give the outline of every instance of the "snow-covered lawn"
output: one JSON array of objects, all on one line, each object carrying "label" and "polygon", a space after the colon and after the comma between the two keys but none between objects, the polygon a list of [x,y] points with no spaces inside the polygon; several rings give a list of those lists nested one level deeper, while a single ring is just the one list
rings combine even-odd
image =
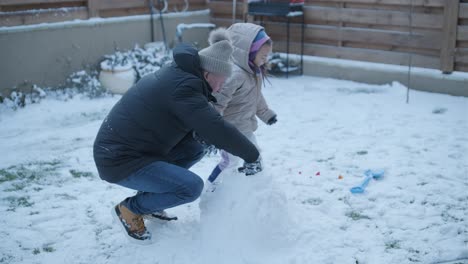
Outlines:
[{"label": "snow-covered lawn", "polygon": [[[253,263],[258,264],[361,263],[468,263],[468,98],[411,91],[409,104],[405,104],[406,88],[398,83],[381,86],[309,77],[296,77],[288,79],[272,79],[272,85],[265,88],[264,93],[270,105],[278,114],[278,123],[272,127],[261,124],[256,136],[262,149],[265,171],[254,177],[228,173],[204,210],[199,210],[198,201],[169,210],[180,217],[176,222],[147,224],[156,241],[148,247],[130,244],[110,215],[111,207],[134,191],[101,181],[97,175],[92,156],[92,144],[101,121],[119,97],[92,99],[75,98],[67,101],[48,99],[16,111],[0,108],[0,210],[2,214],[0,221],[0,263],[149,263],[170,264]],[[386,169],[384,178],[378,181],[372,180],[362,195],[351,194],[349,189],[363,180],[365,169]],[[219,158],[210,156],[194,166],[193,170],[205,179]]]}]

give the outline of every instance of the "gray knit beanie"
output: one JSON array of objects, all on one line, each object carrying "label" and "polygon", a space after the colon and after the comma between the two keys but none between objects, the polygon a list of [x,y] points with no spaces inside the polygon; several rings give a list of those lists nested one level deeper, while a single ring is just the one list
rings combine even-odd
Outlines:
[{"label": "gray knit beanie", "polygon": [[228,76],[230,75],[232,70],[232,66],[230,62],[230,57],[233,50],[229,41],[227,40],[220,40],[220,41],[213,43],[208,47],[203,49],[198,52],[200,58],[201,66],[205,71],[219,74],[223,75]]}]

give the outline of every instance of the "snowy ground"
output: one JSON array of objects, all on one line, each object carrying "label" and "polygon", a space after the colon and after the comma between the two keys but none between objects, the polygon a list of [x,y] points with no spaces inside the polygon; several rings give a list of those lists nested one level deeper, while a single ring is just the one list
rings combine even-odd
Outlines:
[{"label": "snowy ground", "polygon": [[[380,86],[308,77],[296,77],[288,79],[274,79],[264,92],[269,104],[278,114],[279,122],[273,126],[260,125],[257,136],[263,154],[265,171],[256,177],[228,174],[206,209],[200,210],[197,202],[169,210],[179,216],[178,222],[147,224],[157,241],[151,246],[132,245],[125,239],[119,226],[112,222],[110,211],[111,207],[134,192],[102,181],[98,178],[92,157],[92,144],[101,121],[119,97],[108,97],[94,100],[77,98],[66,101],[47,99],[17,111],[0,108],[0,211],[4,213],[0,220],[0,263],[154,263],[167,264],[254,263],[297,264],[320,263],[360,264],[367,263],[468,263],[468,98],[410,91],[410,104],[405,104],[406,88],[398,84]],[[360,195],[350,194],[349,188],[360,182],[366,169],[386,169],[385,177],[379,181],[371,181],[365,193]],[[192,169],[205,179],[219,158],[206,157]]]}]

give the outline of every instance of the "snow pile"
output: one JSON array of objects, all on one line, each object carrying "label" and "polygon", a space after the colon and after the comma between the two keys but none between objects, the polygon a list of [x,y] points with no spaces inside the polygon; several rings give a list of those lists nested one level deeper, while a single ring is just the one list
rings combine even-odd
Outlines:
[{"label": "snow pile", "polygon": [[124,69],[127,69],[128,65],[130,65],[136,70],[137,74],[137,80],[150,73],[154,72],[158,70],[164,65],[172,61],[172,55],[164,51],[164,45],[149,45],[145,48],[141,48],[137,46],[131,50],[125,51],[117,51],[113,54],[109,55],[105,55],[103,60],[101,63],[101,68],[108,70],[117,71]]},{"label": "snow pile", "polygon": [[[274,182],[267,170],[253,177],[246,177],[242,174],[236,173],[228,173],[220,186],[213,192],[205,192],[201,198],[200,205],[200,224],[201,234],[200,239],[203,252],[210,252],[204,260],[210,263],[238,263],[238,258],[229,262],[224,258],[226,254],[233,255],[240,254],[240,258],[252,261],[257,258],[258,251],[268,252],[274,250],[280,250],[288,245],[292,241],[288,241],[288,231],[290,227],[287,200],[282,190]],[[256,262],[265,260],[257,259]]]}]

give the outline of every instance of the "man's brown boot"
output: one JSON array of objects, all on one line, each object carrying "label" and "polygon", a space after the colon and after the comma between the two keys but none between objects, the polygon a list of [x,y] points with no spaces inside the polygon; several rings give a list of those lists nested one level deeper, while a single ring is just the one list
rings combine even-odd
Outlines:
[{"label": "man's brown boot", "polygon": [[117,204],[112,210],[112,214],[117,221],[122,225],[127,234],[129,239],[133,242],[141,244],[151,244],[151,233],[147,231],[144,222],[142,215],[135,214],[129,210],[126,206],[121,203]]}]

